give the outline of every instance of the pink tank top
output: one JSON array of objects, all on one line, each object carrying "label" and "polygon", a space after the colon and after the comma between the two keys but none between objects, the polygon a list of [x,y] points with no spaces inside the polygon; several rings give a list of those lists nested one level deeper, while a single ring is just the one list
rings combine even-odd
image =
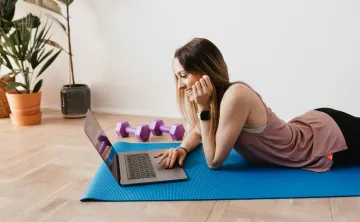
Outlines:
[{"label": "pink tank top", "polygon": [[332,118],[326,114],[318,111],[312,110],[292,119],[287,123],[277,117],[268,106],[264,103],[267,111],[268,121],[266,126],[259,132],[250,132],[249,130],[243,129],[235,146],[235,150],[246,160],[257,164],[273,164],[288,167],[301,168],[317,172],[323,172],[329,170],[333,163],[332,159],[327,156],[333,153],[347,149],[347,145],[340,129]]}]

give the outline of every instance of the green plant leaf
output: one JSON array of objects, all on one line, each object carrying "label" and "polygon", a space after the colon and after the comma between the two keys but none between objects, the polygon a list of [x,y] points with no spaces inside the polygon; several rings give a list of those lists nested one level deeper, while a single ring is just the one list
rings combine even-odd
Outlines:
[{"label": "green plant leaf", "polygon": [[61,52],[62,51],[61,49],[56,53],[47,61],[39,72],[37,76],[38,77],[48,68],[57,57]]},{"label": "green plant leaf", "polygon": [[40,31],[40,33],[38,33],[38,29],[36,29],[36,33],[35,33],[33,41],[34,41],[34,48],[36,49],[40,48],[41,41],[38,40],[41,39],[41,35],[42,37],[45,31],[45,28],[42,28]]},{"label": "green plant leaf", "polygon": [[4,31],[0,29],[0,39],[1,37],[5,40],[1,43],[0,52],[1,56],[6,60],[7,60],[7,68],[11,69],[11,64],[8,57],[9,57],[18,65],[19,65],[18,61],[19,59],[18,54],[19,54],[17,50],[16,45],[13,40],[14,36],[12,35],[8,36]]},{"label": "green plant leaf", "polygon": [[8,68],[8,69],[13,70],[13,67],[10,61],[6,55],[2,53],[0,53],[2,57],[6,63],[3,64]]},{"label": "green plant leaf", "polygon": [[59,43],[58,43],[49,39],[44,42],[49,45],[50,45],[59,49],[65,50],[64,49]]},{"label": "green plant leaf", "polygon": [[25,61],[26,58],[24,53],[23,52],[24,47],[22,47],[23,45],[27,43],[22,42],[22,38],[23,36],[21,34],[21,30],[19,31],[17,30],[11,34],[9,40],[11,41],[12,49],[13,47],[13,52],[16,56],[17,59],[21,61]]},{"label": "green plant leaf", "polygon": [[30,62],[33,70],[37,67],[39,63],[38,60],[38,54],[40,51],[40,49],[36,49],[38,50],[35,50],[31,56]]},{"label": "green plant leaf", "polygon": [[50,11],[58,14],[62,16],[63,16],[60,6],[54,1],[52,0],[24,0],[24,2],[25,2],[36,5],[42,8],[46,9]]},{"label": "green plant leaf", "polygon": [[42,61],[44,61],[47,57],[51,55],[54,50],[55,49],[50,49],[52,50],[49,50],[46,54],[41,57],[38,58],[38,64],[42,63]]},{"label": "green plant leaf", "polygon": [[25,24],[23,24],[20,26],[21,32],[19,33],[20,43],[19,45],[21,46],[21,54],[23,57],[24,61],[28,58],[28,54],[27,53],[29,47],[31,37],[31,33],[30,33],[33,26],[31,19],[32,18],[26,18]]},{"label": "green plant leaf", "polygon": [[17,1],[18,0],[1,0],[0,3],[0,16],[10,21],[13,19],[15,13],[15,9]]},{"label": "green plant leaf", "polygon": [[46,13],[47,16],[55,21],[57,22],[55,23],[58,23],[66,33],[66,26],[58,19],[52,15],[48,13]]},{"label": "green plant leaf", "polygon": [[[31,13],[30,12],[27,16],[20,19],[15,20],[12,22],[16,27],[20,27],[24,25],[29,28],[36,28],[41,24],[40,19],[39,17],[34,15]],[[29,22],[28,24],[24,24],[27,22],[25,21],[29,21]],[[29,24],[30,23],[32,25],[30,26],[26,26],[27,25]]]},{"label": "green plant leaf", "polygon": [[34,87],[33,92],[34,93],[38,92],[41,88],[42,87],[43,79],[42,79],[38,81]]},{"label": "green plant leaf", "polygon": [[8,52],[3,49],[1,45],[0,46],[0,54],[2,59],[3,65],[5,65],[7,68],[12,69],[12,65],[9,59],[8,60],[8,56],[13,57],[13,56],[8,53]]},{"label": "green plant leaf", "polygon": [[25,19],[24,22],[20,23],[21,25],[13,27],[15,28],[14,32],[10,35],[6,34],[3,30],[0,30],[0,37],[2,37],[4,41],[1,43],[2,49],[0,49],[3,54],[5,50],[7,52],[4,54],[11,56],[14,61],[17,65],[19,65],[18,60],[22,61],[22,62],[26,60],[27,58],[27,49],[30,42],[31,33],[30,32],[32,26],[32,22],[31,17],[26,17],[26,21]]},{"label": "green plant leaf", "polygon": [[37,44],[36,43],[36,48],[43,48],[45,45],[47,41],[44,39],[46,38],[49,31],[51,27],[51,26],[50,24],[48,28],[47,29],[46,31],[47,22],[46,25],[44,27],[41,31],[39,35],[36,40],[35,40]]},{"label": "green plant leaf", "polygon": [[[40,53],[38,57],[38,58],[42,58],[43,55],[45,51],[45,48],[42,48],[40,52],[38,53]],[[40,63],[40,62],[39,61],[39,63]]]},{"label": "green plant leaf", "polygon": [[[13,18],[15,14],[15,11],[17,0],[0,0],[0,17],[8,21],[12,21]],[[8,23],[3,21],[0,21],[0,28],[1,28],[7,33],[8,33],[12,26],[12,23]]]},{"label": "green plant leaf", "polygon": [[6,89],[8,90],[12,90],[16,88],[17,87],[22,87],[27,90],[26,84],[25,86],[23,83],[17,82],[11,82],[7,84]]},{"label": "green plant leaf", "polygon": [[57,0],[60,2],[66,5],[72,5],[70,4],[74,1],[72,0],[67,0],[69,1],[65,0]]}]

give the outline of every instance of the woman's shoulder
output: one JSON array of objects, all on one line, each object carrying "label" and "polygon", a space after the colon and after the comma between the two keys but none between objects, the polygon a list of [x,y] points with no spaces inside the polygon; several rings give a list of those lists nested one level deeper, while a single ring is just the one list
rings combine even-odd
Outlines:
[{"label": "woman's shoulder", "polygon": [[268,121],[268,114],[265,103],[263,103],[261,96],[250,86],[248,84],[240,82],[241,83],[236,83],[231,85],[228,89],[224,95],[223,100],[224,101],[223,108],[229,115],[239,115],[239,113],[244,113],[246,120],[245,126],[249,128],[258,128],[265,125]]},{"label": "woman's shoulder", "polygon": [[252,102],[253,98],[251,94],[252,93],[250,89],[244,84],[240,83],[233,83],[232,85],[228,87],[223,96],[221,103],[226,106],[236,107],[240,107],[249,106]]},{"label": "woman's shoulder", "polygon": [[242,82],[234,82],[228,87],[224,94],[223,99],[228,100],[239,100],[239,99],[244,102],[245,101],[251,101],[251,95],[253,94],[253,90],[246,84]]}]

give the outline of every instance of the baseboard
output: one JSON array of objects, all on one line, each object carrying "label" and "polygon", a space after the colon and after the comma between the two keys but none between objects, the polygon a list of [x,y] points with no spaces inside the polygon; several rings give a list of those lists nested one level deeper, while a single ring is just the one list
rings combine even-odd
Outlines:
[{"label": "baseboard", "polygon": [[56,105],[52,104],[53,105],[47,104],[41,104],[41,108],[48,109],[56,110],[60,110],[62,109],[58,106],[60,105]]},{"label": "baseboard", "polygon": [[[178,119],[181,118],[180,114],[176,115],[177,114],[171,115],[163,113],[165,112],[160,112],[156,110],[141,110],[121,109],[117,108],[101,107],[94,107],[93,106],[92,111],[96,112],[113,114],[124,115],[144,116],[155,117],[170,118],[174,118]],[[59,105],[50,104],[42,104],[41,107],[46,109],[59,110],[60,112],[61,108]]]}]

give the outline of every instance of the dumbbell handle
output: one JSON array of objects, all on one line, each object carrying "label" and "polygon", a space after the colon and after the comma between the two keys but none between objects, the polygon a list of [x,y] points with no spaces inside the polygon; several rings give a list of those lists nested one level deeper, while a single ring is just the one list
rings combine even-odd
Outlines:
[{"label": "dumbbell handle", "polygon": [[135,134],[136,130],[136,128],[128,127],[126,127],[125,130],[126,132],[131,134]]},{"label": "dumbbell handle", "polygon": [[108,145],[106,141],[101,141],[99,147],[98,151],[100,155],[101,154],[102,154],[106,147]]},{"label": "dumbbell handle", "polygon": [[171,129],[171,127],[170,126],[162,125],[161,124],[160,129],[161,131],[169,133]]}]

